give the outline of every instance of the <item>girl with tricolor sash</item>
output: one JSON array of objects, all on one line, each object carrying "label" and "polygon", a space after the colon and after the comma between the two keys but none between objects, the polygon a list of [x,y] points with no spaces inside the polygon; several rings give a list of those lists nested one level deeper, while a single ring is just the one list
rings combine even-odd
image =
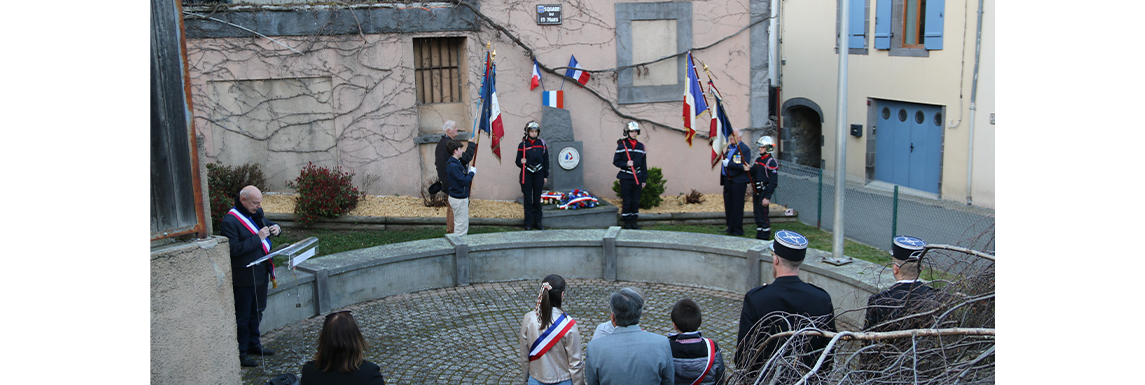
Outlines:
[{"label": "girl with tricolor sash", "polygon": [[523,374],[528,385],[540,384],[585,385],[582,355],[581,338],[578,327],[574,319],[560,308],[564,297],[566,283],[561,276],[553,274],[543,278],[534,311],[527,312],[522,321],[520,333],[520,353]]}]

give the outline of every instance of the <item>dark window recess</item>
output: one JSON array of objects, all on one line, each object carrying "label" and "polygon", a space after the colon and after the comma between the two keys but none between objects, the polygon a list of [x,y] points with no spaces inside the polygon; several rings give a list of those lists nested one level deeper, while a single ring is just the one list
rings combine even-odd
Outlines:
[{"label": "dark window recess", "polygon": [[413,38],[416,91],[417,104],[452,103],[461,102],[461,80],[460,63],[462,59],[461,48],[464,42],[464,38],[458,37],[447,37],[443,38]]}]

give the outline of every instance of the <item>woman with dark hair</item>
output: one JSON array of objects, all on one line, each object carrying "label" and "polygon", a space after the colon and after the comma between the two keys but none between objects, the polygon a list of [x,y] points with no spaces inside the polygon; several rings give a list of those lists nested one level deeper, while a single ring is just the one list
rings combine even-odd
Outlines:
[{"label": "woman with dark hair", "polygon": [[345,384],[384,385],[384,380],[378,365],[364,359],[364,352],[366,348],[366,342],[350,312],[349,310],[328,314],[318,340],[318,348],[313,361],[308,361],[302,368],[301,385]]},{"label": "woman with dark hair", "polygon": [[543,278],[535,309],[525,314],[520,330],[520,352],[523,374],[529,385],[550,384],[573,385],[585,385],[580,334],[575,320],[560,308],[564,298],[565,282],[560,275],[550,275]]}]

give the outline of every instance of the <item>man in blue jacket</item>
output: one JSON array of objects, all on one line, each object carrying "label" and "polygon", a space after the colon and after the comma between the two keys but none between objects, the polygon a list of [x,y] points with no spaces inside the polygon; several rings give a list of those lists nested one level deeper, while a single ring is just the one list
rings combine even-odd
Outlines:
[{"label": "man in blue jacket", "polygon": [[250,367],[259,365],[247,353],[268,356],[275,353],[261,345],[259,327],[262,314],[266,307],[268,279],[274,280],[274,267],[270,259],[248,268],[250,263],[269,254],[272,246],[269,237],[281,233],[280,226],[266,219],[261,208],[262,195],[259,189],[254,186],[245,186],[236,198],[234,207],[225,214],[221,224],[220,234],[228,238],[230,249],[231,265],[237,327],[237,335],[241,366]]},{"label": "man in blue jacket", "polygon": [[747,185],[750,181],[749,170],[752,159],[749,147],[741,141],[742,133],[740,129],[734,129],[732,140],[735,144],[730,144],[723,154],[724,158],[722,162],[720,181],[723,188],[723,195],[725,207],[725,214],[727,229],[723,231],[728,235],[737,236],[743,235],[743,215]]},{"label": "man in blue jacket", "polygon": [[468,215],[470,186],[476,171],[475,167],[469,167],[467,171],[460,159],[464,153],[460,141],[454,140],[447,144],[447,150],[451,155],[446,164],[447,177],[449,180],[447,192],[449,204],[454,213],[454,234],[461,235],[467,235],[469,220]]}]

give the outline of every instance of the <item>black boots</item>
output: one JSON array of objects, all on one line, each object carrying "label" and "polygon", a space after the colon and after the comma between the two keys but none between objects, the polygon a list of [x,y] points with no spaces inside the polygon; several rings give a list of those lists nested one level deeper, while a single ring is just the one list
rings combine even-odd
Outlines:
[{"label": "black boots", "polygon": [[254,360],[248,357],[247,354],[243,353],[240,352],[240,363],[241,367],[254,367],[258,366],[258,363]]},{"label": "black boots", "polygon": [[624,223],[621,229],[641,229],[637,224],[638,217],[634,216],[623,217]]},{"label": "black boots", "polygon": [[767,240],[771,240],[771,233],[770,228],[766,229],[757,228],[756,239],[767,241]]}]

